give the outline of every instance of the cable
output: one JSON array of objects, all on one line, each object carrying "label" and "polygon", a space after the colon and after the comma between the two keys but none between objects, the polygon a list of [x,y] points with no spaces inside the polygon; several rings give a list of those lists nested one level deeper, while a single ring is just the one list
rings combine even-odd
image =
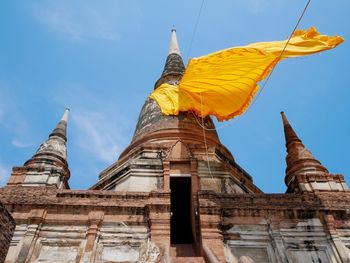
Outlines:
[{"label": "cable", "polygon": [[[280,54],[276,60],[277,61],[279,61],[286,49],[286,48],[294,34],[302,19],[308,7],[311,2],[311,0],[308,0],[297,22],[294,27],[292,32],[289,37],[283,49]],[[271,70],[263,85],[259,91],[258,92],[251,104],[249,106],[247,110],[248,111],[254,104],[258,98],[259,98],[260,94],[267,84],[274,70],[277,65],[277,63],[276,63]]]},{"label": "cable", "polygon": [[[208,146],[207,147],[206,133],[204,128],[202,128],[204,141],[206,153],[207,163],[209,173],[212,179],[213,180],[214,180],[211,169],[209,161]],[[202,99],[202,95],[200,92],[201,104],[201,112],[203,116],[203,108]],[[202,118],[202,125],[200,126],[204,127],[204,119],[202,116],[201,120]]]},{"label": "cable", "polygon": [[221,129],[233,123],[236,119],[236,118],[231,119],[227,121],[223,124],[216,128],[207,128],[199,121],[197,116],[195,112],[193,111],[191,111],[191,112],[195,119],[197,123],[201,128],[206,130],[207,131],[216,131]]},{"label": "cable", "polygon": [[[207,164],[209,173],[213,181],[214,181],[214,177],[213,177],[210,165],[209,158],[208,147],[206,137],[206,130],[216,130],[215,128],[213,129],[209,129],[204,126],[203,109],[202,93],[200,93],[201,105],[201,123],[199,123],[199,122],[196,115],[193,111],[191,111],[195,118],[197,122],[201,127],[202,128],[205,147],[206,153]],[[283,54],[286,49],[287,46],[294,33],[305,13],[311,1],[312,0],[308,0],[307,4],[305,5],[304,9],[299,18],[284,47],[280,54],[276,60],[277,61],[279,61]],[[253,101],[247,110],[247,112],[250,108],[255,102],[259,96],[262,90],[264,89],[268,82],[277,64],[275,64],[271,70],[267,78],[262,87]],[[198,24],[201,12],[203,6],[204,0],[202,2],[202,3],[196,23],[195,27],[190,44],[188,55],[191,49],[193,40]],[[224,127],[224,125],[223,124],[220,128]]]},{"label": "cable", "polygon": [[192,37],[191,38],[190,43],[187,54],[187,58],[189,61],[189,57],[192,47],[192,46],[194,39],[197,29],[199,22],[203,7],[204,3],[204,0],[202,0],[201,4],[196,20],[194,29],[192,33]]},{"label": "cable", "polygon": [[[278,57],[277,56],[276,61],[279,61],[286,49],[286,48],[294,34],[309,6],[312,0],[308,0],[301,14],[298,19],[297,23],[295,25],[287,41]],[[264,83],[251,103],[246,111],[247,112],[249,111],[251,107],[252,107],[259,97],[261,93],[266,86],[274,70],[277,65],[277,63],[276,63],[271,70]],[[196,120],[197,124],[201,126],[203,130],[204,129],[208,131],[212,131],[221,129],[227,126],[237,119],[237,116],[226,123],[216,128],[207,128],[199,122],[199,121],[196,115],[193,111],[191,111]],[[203,0],[202,5],[204,1],[205,0]]]}]

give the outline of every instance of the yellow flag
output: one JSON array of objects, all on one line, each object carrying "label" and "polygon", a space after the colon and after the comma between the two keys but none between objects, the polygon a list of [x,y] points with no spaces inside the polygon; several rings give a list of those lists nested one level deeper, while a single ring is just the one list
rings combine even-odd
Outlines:
[{"label": "yellow flag", "polygon": [[256,43],[241,47],[236,47],[227,49],[212,53],[208,55],[191,59],[188,64],[187,68],[181,81],[178,86],[167,84],[160,85],[150,96],[152,99],[156,100],[160,107],[163,114],[168,115],[178,115],[179,112],[192,111],[196,112],[198,116],[204,117],[208,115],[215,115],[219,121],[230,119],[243,113],[248,107],[259,87],[257,83],[266,78],[272,69],[280,60],[290,57],[295,57],[312,54],[330,49],[335,47],[344,41],[340,36],[332,36],[321,35],[312,27],[306,31],[297,30],[293,35],[281,56],[281,53],[287,41],[264,42]]}]

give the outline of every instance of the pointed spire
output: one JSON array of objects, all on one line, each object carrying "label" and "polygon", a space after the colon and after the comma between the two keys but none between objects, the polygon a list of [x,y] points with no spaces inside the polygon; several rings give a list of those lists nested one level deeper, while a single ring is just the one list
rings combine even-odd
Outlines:
[{"label": "pointed spire", "polygon": [[169,46],[169,50],[168,55],[173,54],[177,54],[181,56],[181,55],[177,39],[176,33],[176,29],[174,26],[171,31],[172,32],[171,39]]},{"label": "pointed spire", "polygon": [[310,151],[306,149],[288,121],[284,113],[281,112],[283,122],[286,144],[287,152],[286,161],[287,165],[285,182],[288,187],[297,175],[318,174],[323,174],[328,173],[327,169],[317,160],[315,159]]},{"label": "pointed spire", "polygon": [[70,176],[67,160],[66,132],[69,110],[67,107],[61,119],[58,123],[56,127],[49,136],[39,147],[35,154],[30,159],[26,161],[22,167],[15,167],[8,183],[8,185],[16,185],[43,186],[55,186],[58,188],[69,188],[68,180]]},{"label": "pointed spire", "polygon": [[66,134],[68,118],[69,113],[70,109],[66,108],[62,117],[58,123],[56,127],[49,136],[49,138],[43,143],[40,146],[33,158],[39,155],[50,153],[50,155],[55,155],[61,157],[65,162],[66,160],[66,145],[67,139]]},{"label": "pointed spire", "polygon": [[49,136],[49,137],[56,136],[62,137],[65,141],[67,141],[66,134],[67,125],[69,112],[71,110],[68,108],[66,108],[63,115],[61,119],[54,130],[52,132]]},{"label": "pointed spire", "polygon": [[293,142],[296,143],[300,143],[302,146],[302,143],[300,139],[298,137],[288,121],[283,111],[281,111],[281,113],[284,129],[286,145],[287,148],[289,144]]},{"label": "pointed spire", "polygon": [[155,84],[155,89],[159,86],[164,83],[177,84],[179,83],[184,73],[185,69],[185,68],[181,55],[177,39],[176,33],[176,29],[172,27],[171,34],[171,39],[170,41],[168,54],[164,68],[162,74],[160,78]]}]

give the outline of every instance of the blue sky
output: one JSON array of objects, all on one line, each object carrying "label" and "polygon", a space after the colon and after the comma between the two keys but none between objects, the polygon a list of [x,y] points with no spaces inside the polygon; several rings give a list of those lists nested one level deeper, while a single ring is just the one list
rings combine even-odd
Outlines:
[{"label": "blue sky", "polygon": [[[185,1],[152,0],[148,1],[77,1],[18,1],[0,1],[0,186],[5,185],[13,166],[20,166],[34,154],[41,142],[45,140],[60,118],[66,106],[71,108],[68,132],[68,160],[71,172],[70,186],[74,189],[85,189],[96,183],[99,172],[115,161],[121,152],[130,142],[142,104],[151,91],[162,70],[166,58],[171,26],[176,25],[181,50],[186,64],[189,57],[200,56],[221,49],[260,41],[281,40],[287,38],[294,26],[304,6],[307,1],[267,0],[231,0],[205,1],[193,44],[189,47],[201,0]],[[230,122],[217,124],[219,136],[241,166],[251,174],[257,186],[267,192],[284,192],[285,156],[284,136],[279,111],[284,110],[294,128],[308,149],[333,173],[342,173],[350,183],[349,149],[350,120],[348,116],[350,112],[348,83],[350,50],[348,42],[350,38],[350,1],[346,0],[330,1],[313,1],[298,28],[314,26],[322,33],[332,35],[341,35],[346,41],[336,49],[316,55],[284,61],[277,66],[269,82],[255,103],[246,114]]]}]

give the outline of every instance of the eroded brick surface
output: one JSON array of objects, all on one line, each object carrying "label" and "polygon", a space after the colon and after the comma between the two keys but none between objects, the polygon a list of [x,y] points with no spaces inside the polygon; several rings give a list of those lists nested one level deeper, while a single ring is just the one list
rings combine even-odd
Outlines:
[{"label": "eroded brick surface", "polygon": [[0,201],[0,262],[4,262],[6,256],[8,251],[15,227],[15,222],[11,215],[10,214],[2,204]]}]

